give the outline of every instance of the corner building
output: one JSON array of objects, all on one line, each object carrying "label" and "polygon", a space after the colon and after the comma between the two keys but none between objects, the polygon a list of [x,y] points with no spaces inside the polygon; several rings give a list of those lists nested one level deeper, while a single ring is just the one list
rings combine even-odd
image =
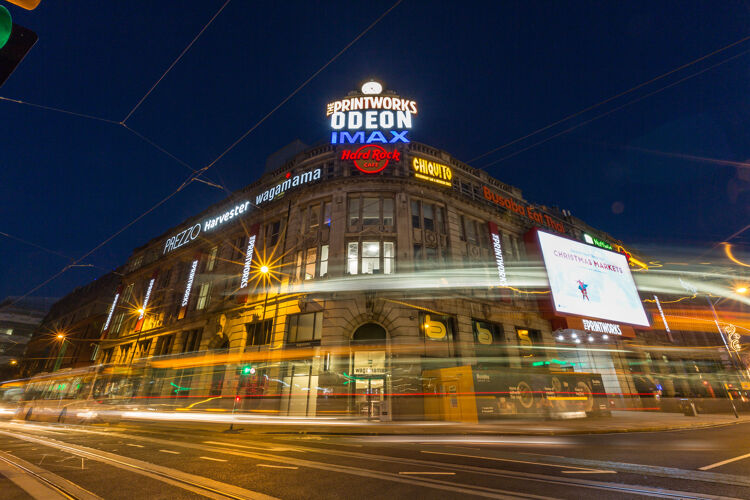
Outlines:
[{"label": "corner building", "polygon": [[[612,242],[612,238],[563,211],[524,201],[521,191],[455,159],[449,153],[421,143],[400,141],[389,145],[330,144],[304,149],[242,190],[136,249],[125,267],[124,279],[111,296],[111,307],[103,329],[98,362],[137,366],[152,361],[135,393],[153,398],[223,396],[230,408],[237,394],[237,409],[283,415],[354,416],[386,419],[439,418],[473,421],[508,414],[549,412],[550,403],[537,395],[518,395],[526,386],[538,392],[550,387],[572,395],[581,384],[563,373],[553,381],[547,376],[563,356],[556,349],[559,327],[546,311],[538,290],[546,286],[542,271],[533,271],[525,237],[535,227],[583,242],[584,233]],[[605,360],[591,360],[599,372],[588,392],[629,393],[635,392],[616,354],[604,353]],[[170,359],[194,360],[179,365],[179,380],[161,377]],[[504,373],[517,377],[484,391],[481,385]],[[499,394],[469,401],[459,394],[473,391]],[[598,344],[616,347],[622,340],[596,335]],[[631,405],[614,396],[609,405]],[[586,411],[605,407],[592,401]],[[546,377],[535,386],[531,378]],[[380,148],[387,154],[366,153]]]}]

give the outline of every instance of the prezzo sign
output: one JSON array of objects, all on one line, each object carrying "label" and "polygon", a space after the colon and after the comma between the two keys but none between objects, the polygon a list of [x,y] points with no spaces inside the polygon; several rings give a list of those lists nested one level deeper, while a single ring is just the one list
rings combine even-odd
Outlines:
[{"label": "prezzo sign", "polygon": [[164,247],[163,254],[165,254],[195,240],[202,230],[209,231],[222,224],[235,218],[249,210],[250,201],[245,201],[238,204],[219,215],[208,218],[201,223],[197,223],[193,226],[182,231],[167,239]]},{"label": "prezzo sign", "polygon": [[539,224],[546,226],[560,233],[564,233],[565,229],[564,225],[558,222],[548,215],[536,210],[534,206],[521,204],[510,198],[506,197],[494,192],[486,186],[483,186],[483,195],[485,199],[497,205],[505,208],[520,215],[524,216]]},{"label": "prezzo sign", "polygon": [[412,127],[412,116],[417,114],[418,110],[415,101],[392,95],[382,96],[382,85],[373,81],[364,84],[361,89],[362,96],[349,97],[328,103],[326,109],[326,116],[330,117],[331,135],[331,144],[381,144],[410,143],[407,134]]},{"label": "prezzo sign", "polygon": [[450,167],[433,161],[417,157],[412,158],[412,166],[415,173],[415,177],[420,179],[425,180],[446,186],[452,186],[452,179],[453,175]]},{"label": "prezzo sign", "polygon": [[359,147],[355,152],[349,149],[341,151],[341,160],[353,160],[355,167],[364,173],[370,174],[379,172],[385,169],[388,164],[389,160],[400,161],[400,154],[398,150],[388,151],[380,145],[366,145]]}]

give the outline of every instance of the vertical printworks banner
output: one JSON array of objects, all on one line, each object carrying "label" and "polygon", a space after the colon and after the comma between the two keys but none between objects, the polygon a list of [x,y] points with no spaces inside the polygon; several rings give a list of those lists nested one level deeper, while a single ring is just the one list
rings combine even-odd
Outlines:
[{"label": "vertical printworks banner", "polygon": [[560,313],[577,315],[642,326],[649,326],[649,321],[644,310],[625,256],[621,254],[602,249],[540,231],[538,237],[552,293],[555,310]]}]

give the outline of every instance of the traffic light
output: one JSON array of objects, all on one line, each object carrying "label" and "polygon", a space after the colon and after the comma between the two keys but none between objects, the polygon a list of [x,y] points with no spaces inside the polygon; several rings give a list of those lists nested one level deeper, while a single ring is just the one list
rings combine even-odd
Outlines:
[{"label": "traffic light", "polygon": [[[18,25],[12,22],[11,16],[5,7],[0,6],[0,86],[2,86],[37,41],[38,37],[35,32],[27,28]],[[32,8],[36,6],[33,0],[26,1],[18,0],[18,4],[27,9],[26,5],[30,5],[34,4]]]},{"label": "traffic light", "polygon": [[21,7],[27,10],[34,10],[39,4],[41,0],[6,0],[7,2]]},{"label": "traffic light", "polygon": [[254,368],[250,365],[246,365],[241,368],[241,372],[243,375],[247,375],[254,374],[255,372],[255,368]]}]

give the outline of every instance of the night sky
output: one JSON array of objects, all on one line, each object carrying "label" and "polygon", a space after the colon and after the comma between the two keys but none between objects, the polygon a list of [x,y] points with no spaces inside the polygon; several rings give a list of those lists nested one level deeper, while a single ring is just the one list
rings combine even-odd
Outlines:
[{"label": "night sky", "polygon": [[[262,174],[267,156],[297,138],[310,145],[328,138],[325,102],[345,95],[371,76],[420,105],[410,138],[440,148],[520,189],[530,202],[560,207],[633,246],[667,259],[670,252],[700,254],[750,223],[750,170],[741,163],[750,159],[750,39],[476,161],[479,156],[750,35],[750,10],[746,2],[443,2],[404,0],[208,171],[206,177],[234,191],[256,180]],[[44,0],[34,12],[8,5],[15,22],[36,31],[40,40],[0,91],[0,96],[107,119],[110,123],[0,100],[0,231],[77,260],[175,190],[191,171],[119,124],[219,9],[225,1],[121,2]],[[232,0],[129,119],[126,125],[196,169],[211,162],[394,4],[390,1],[262,2]],[[226,192],[196,181],[81,262],[94,267],[73,267],[32,295],[60,296],[125,262],[133,249],[225,197]],[[66,258],[0,235],[0,296],[23,295],[67,266]],[[750,230],[736,239],[738,256],[750,256]]]}]

